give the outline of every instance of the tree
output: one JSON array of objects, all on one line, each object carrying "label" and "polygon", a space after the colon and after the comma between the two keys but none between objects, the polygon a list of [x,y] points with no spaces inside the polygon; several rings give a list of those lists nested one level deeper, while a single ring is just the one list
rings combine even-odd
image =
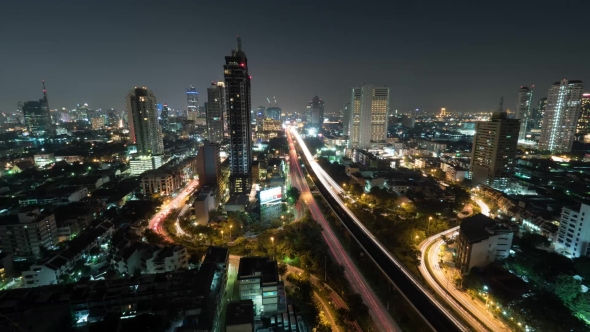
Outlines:
[{"label": "tree", "polygon": [[576,269],[577,274],[583,278],[586,282],[590,281],[590,257],[586,256],[582,256],[578,258],[576,258],[573,260],[575,271]]},{"label": "tree", "polygon": [[520,245],[523,250],[530,249],[534,249],[538,247],[546,247],[550,245],[550,243],[548,239],[544,236],[539,234],[533,233],[524,233],[520,240]]},{"label": "tree", "polygon": [[291,186],[287,191],[287,197],[290,204],[295,204],[299,199],[301,194],[299,190],[295,187]]},{"label": "tree", "polygon": [[563,302],[567,307],[572,308],[574,307],[574,301],[581,292],[581,282],[569,275],[560,274],[557,278],[555,284],[555,288],[554,292]]},{"label": "tree", "polygon": [[279,263],[278,266],[278,272],[280,276],[285,275],[285,274],[287,271],[287,265],[283,263]]}]

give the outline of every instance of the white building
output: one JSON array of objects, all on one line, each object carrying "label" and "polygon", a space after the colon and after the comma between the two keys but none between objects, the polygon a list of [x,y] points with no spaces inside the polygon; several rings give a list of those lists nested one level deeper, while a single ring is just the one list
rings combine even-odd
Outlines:
[{"label": "white building", "polygon": [[43,214],[37,209],[16,214],[5,215],[0,217],[0,252],[12,254],[16,257],[41,257],[41,253],[43,249],[48,250],[52,249],[57,242],[57,228],[54,214]]},{"label": "white building", "polygon": [[519,140],[524,140],[526,137],[526,133],[528,124],[531,117],[531,109],[533,93],[533,89],[529,89],[528,87],[520,87],[518,94],[517,105],[515,117],[516,119],[520,119],[520,123]]},{"label": "white building", "polygon": [[457,243],[457,251],[456,264],[463,274],[469,273],[473,267],[483,268],[498,259],[503,259],[508,257],[511,249],[513,237],[513,231],[498,223],[494,220],[480,213],[476,215],[463,219],[460,228]]},{"label": "white building", "polygon": [[387,136],[387,114],[389,106],[389,87],[374,87],[370,85],[364,85],[352,88],[351,105],[352,108],[350,122],[350,147],[369,148],[372,142],[376,142],[385,141]]},{"label": "white building", "polygon": [[38,154],[34,155],[34,162],[36,166],[40,168],[45,167],[45,166],[56,162],[56,159],[53,153],[48,153],[50,154]]},{"label": "white building", "polygon": [[133,177],[141,174],[146,171],[156,169],[163,165],[163,161],[161,156],[139,156],[130,161],[130,173]]},{"label": "white building", "polygon": [[541,133],[539,140],[539,150],[548,150],[554,153],[570,152],[571,151],[576,132],[577,122],[579,118],[581,109],[581,102],[584,86],[582,81],[576,80],[569,81],[564,79],[563,81],[554,83],[550,88],[548,92]]},{"label": "white building", "polygon": [[570,257],[590,256],[590,248],[589,244],[590,240],[590,205],[584,204],[583,203],[575,207],[563,207],[557,236],[556,251]]}]

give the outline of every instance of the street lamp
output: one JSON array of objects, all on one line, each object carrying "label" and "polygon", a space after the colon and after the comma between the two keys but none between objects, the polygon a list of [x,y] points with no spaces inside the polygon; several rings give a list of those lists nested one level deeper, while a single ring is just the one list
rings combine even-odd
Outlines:
[{"label": "street lamp", "polygon": [[274,257],[275,255],[276,257],[275,252],[274,241],[274,237],[270,237],[272,243],[273,253],[273,259]]},{"label": "street lamp", "polygon": [[224,238],[224,234],[223,236],[224,232],[225,231],[221,230],[222,240],[223,242]]},{"label": "street lamp", "polygon": [[233,241],[232,240],[232,236],[231,233],[233,226],[234,225],[230,225],[230,233],[229,242]]},{"label": "street lamp", "polygon": [[427,236],[429,235],[429,231],[430,223],[432,219],[432,216],[430,216],[428,220],[427,235]]}]

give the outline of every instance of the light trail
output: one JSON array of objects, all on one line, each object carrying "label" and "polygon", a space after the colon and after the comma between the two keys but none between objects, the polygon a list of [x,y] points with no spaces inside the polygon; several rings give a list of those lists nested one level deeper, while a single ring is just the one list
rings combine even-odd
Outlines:
[{"label": "light trail", "polygon": [[148,227],[161,236],[168,242],[174,242],[163,228],[163,224],[164,220],[168,217],[172,210],[180,207],[184,207],[186,203],[186,198],[195,191],[199,183],[198,179],[195,179],[187,184],[183,190],[170,202],[164,205],[150,220]]},{"label": "light trail", "polygon": [[[331,188],[329,192],[332,197],[362,231],[379,249],[423,294],[451,321],[461,330],[469,330],[451,313],[419,282],[416,279],[382,244],[347,207],[338,195],[344,191],[336,182],[331,179],[315,161],[312,155],[307,148],[301,137],[295,128],[287,129],[296,139],[308,163],[313,169],[319,181],[323,184],[326,189]],[[418,314],[422,315],[420,311],[413,305],[413,302],[406,298],[414,308]]]},{"label": "light trail", "polygon": [[[438,262],[438,254],[444,241],[440,238],[444,235],[448,236],[458,231],[458,226],[429,237],[421,243],[420,248],[422,254],[419,269],[424,278],[435,291],[442,297],[477,331],[507,331],[506,326],[496,319],[493,319],[485,309],[477,306],[468,294],[456,289],[453,281],[446,276]],[[428,271],[427,263],[431,267]],[[429,251],[426,250],[430,247]],[[483,322],[485,326],[481,324]]]},{"label": "light trail", "polygon": [[314,199],[308,186],[301,168],[293,143],[291,135],[288,135],[290,150],[291,167],[295,170],[295,175],[292,179],[301,191],[301,197],[308,206],[313,218],[322,226],[323,230],[322,234],[336,262],[344,267],[345,271],[345,275],[349,281],[353,290],[359,294],[368,308],[374,322],[380,331],[402,331],[385,310],[385,306],[381,303],[355,265],[326,220]]}]

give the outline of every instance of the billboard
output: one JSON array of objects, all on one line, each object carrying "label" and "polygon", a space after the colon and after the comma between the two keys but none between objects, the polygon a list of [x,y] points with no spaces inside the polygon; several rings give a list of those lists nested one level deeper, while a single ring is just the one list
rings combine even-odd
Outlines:
[{"label": "billboard", "polygon": [[280,200],[282,197],[282,190],[280,186],[276,187],[265,190],[260,191],[260,202],[261,204],[271,202],[271,201]]}]

